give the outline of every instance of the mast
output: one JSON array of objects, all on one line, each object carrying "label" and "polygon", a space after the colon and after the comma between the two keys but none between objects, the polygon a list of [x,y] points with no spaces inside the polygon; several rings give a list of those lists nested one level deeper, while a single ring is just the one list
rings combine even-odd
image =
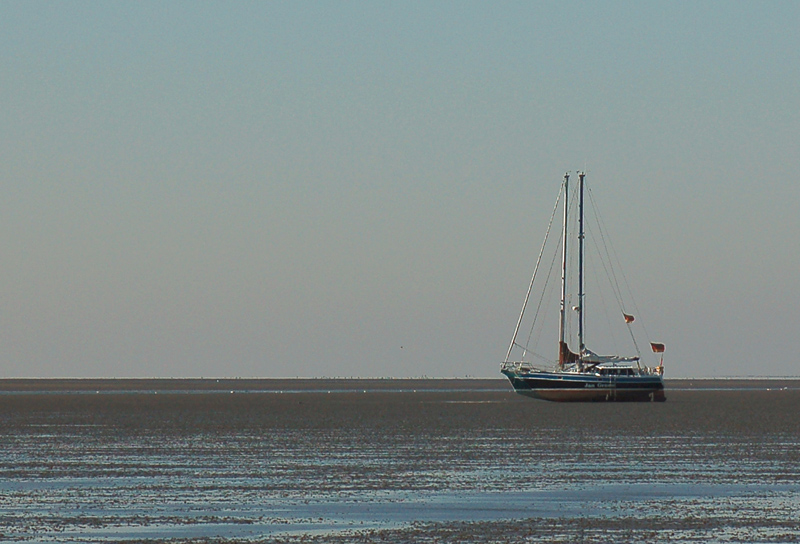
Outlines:
[{"label": "mast", "polygon": [[567,288],[566,284],[567,254],[568,245],[567,228],[568,217],[569,173],[565,173],[564,178],[564,203],[563,216],[562,239],[563,243],[562,250],[561,296],[560,303],[559,345],[559,366],[563,368],[564,362],[564,348],[566,340],[565,336],[566,322],[566,292]]},{"label": "mast", "polygon": [[584,239],[585,235],[584,228],[584,184],[585,172],[579,172],[579,232],[578,239],[579,243],[578,268],[578,299],[577,303],[578,319],[578,333],[579,355],[582,355],[585,347],[584,340],[584,287],[583,283],[584,263]]}]

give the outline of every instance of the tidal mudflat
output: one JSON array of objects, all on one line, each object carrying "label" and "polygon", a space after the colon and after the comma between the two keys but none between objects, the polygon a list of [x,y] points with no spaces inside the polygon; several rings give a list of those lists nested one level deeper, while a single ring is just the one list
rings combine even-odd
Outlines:
[{"label": "tidal mudflat", "polygon": [[516,396],[503,380],[66,380],[0,380],[0,540],[39,542],[503,542],[800,542],[800,381],[669,381],[666,404],[554,404]]}]

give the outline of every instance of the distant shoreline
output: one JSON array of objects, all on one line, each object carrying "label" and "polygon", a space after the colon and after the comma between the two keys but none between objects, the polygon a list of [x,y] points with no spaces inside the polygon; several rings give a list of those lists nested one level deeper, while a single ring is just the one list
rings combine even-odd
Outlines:
[{"label": "distant shoreline", "polygon": [[[6,378],[0,380],[0,392],[12,393],[39,392],[144,392],[148,391],[169,392],[260,392],[368,391],[372,392],[415,391],[513,391],[505,378]],[[800,377],[755,377],[751,378],[703,378],[665,379],[665,388],[674,390],[697,389],[800,389]]]}]

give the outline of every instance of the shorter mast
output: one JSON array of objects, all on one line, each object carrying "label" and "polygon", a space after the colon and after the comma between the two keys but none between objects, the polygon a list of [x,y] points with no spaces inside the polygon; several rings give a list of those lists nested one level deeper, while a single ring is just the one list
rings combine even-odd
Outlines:
[{"label": "shorter mast", "polygon": [[584,266],[584,240],[585,236],[584,227],[584,184],[585,172],[579,172],[579,232],[578,239],[579,243],[578,268],[578,299],[577,303],[578,319],[578,333],[579,355],[583,354],[585,348],[584,339],[584,284],[583,280]]},{"label": "shorter mast", "polygon": [[564,196],[564,200],[562,236],[562,261],[561,284],[560,314],[559,335],[559,367],[563,368],[565,362],[566,344],[566,281],[568,238],[567,234],[568,212],[568,207],[569,173],[565,173],[563,186]]}]

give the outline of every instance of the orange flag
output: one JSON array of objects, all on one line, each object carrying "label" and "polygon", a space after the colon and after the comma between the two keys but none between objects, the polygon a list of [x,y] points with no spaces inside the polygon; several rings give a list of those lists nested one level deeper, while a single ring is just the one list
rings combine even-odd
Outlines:
[{"label": "orange flag", "polygon": [[658,353],[663,353],[665,350],[665,344],[661,343],[655,343],[651,342],[651,347],[653,352]]},{"label": "orange flag", "polygon": [[626,323],[630,323],[634,322],[635,318],[634,316],[629,314],[623,313],[624,318]]}]

